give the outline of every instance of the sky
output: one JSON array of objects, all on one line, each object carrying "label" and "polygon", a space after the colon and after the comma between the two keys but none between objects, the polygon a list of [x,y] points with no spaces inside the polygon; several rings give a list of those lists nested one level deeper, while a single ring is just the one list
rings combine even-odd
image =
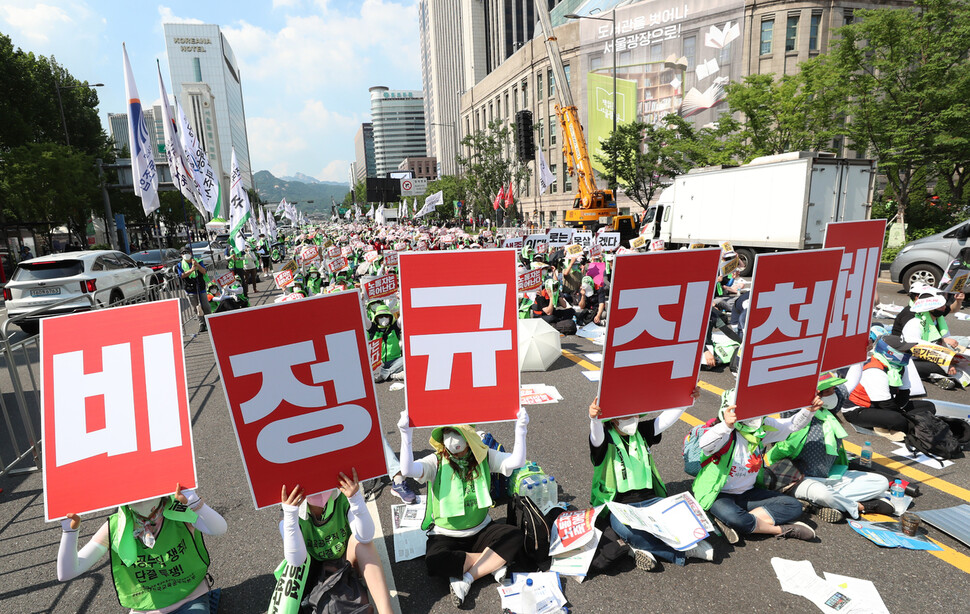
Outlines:
[{"label": "sky", "polygon": [[76,78],[106,85],[98,90],[102,123],[109,135],[107,113],[126,112],[121,46],[125,42],[143,105],[159,100],[155,59],[160,61],[166,88],[173,94],[162,24],[183,22],[219,24],[239,61],[253,171],[268,169],[276,176],[303,173],[324,181],[348,182],[348,166],[355,158],[353,138],[361,123],[370,121],[369,86],[385,85],[393,89],[421,89],[420,50],[416,0],[223,0],[150,2],[143,0],[3,0],[0,4],[0,32],[11,37],[15,47],[57,59]]}]

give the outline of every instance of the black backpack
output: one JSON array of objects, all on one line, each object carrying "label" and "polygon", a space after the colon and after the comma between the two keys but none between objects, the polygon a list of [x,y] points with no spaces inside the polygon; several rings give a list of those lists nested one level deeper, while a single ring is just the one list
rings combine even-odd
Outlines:
[{"label": "black backpack", "polygon": [[970,450],[970,423],[958,418],[942,417],[941,419],[948,425],[951,431],[959,443],[962,450],[966,451]]},{"label": "black backpack", "polygon": [[523,536],[523,551],[520,558],[525,565],[532,566],[541,570],[547,570],[551,562],[549,552],[551,540],[551,529],[556,519],[564,510],[559,507],[554,507],[547,515],[543,515],[538,507],[532,499],[516,494],[512,494],[507,509],[507,522],[520,530]]},{"label": "black backpack", "polygon": [[566,320],[560,320],[554,323],[553,326],[561,335],[575,335],[578,331],[576,322],[571,319]]},{"label": "black backpack", "polygon": [[928,411],[917,411],[906,412],[905,416],[910,423],[908,432],[904,440],[906,447],[912,452],[919,452],[937,460],[943,464],[942,460],[956,458],[962,456],[960,443],[945,422]]}]

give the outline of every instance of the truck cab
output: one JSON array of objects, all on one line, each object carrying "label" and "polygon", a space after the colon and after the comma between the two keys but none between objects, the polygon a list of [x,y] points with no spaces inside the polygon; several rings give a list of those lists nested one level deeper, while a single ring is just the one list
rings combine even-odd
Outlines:
[{"label": "truck cab", "polygon": [[645,212],[641,224],[641,230],[640,234],[649,240],[658,239],[662,239],[666,242],[670,242],[670,223],[673,201],[673,190],[672,186],[662,192],[657,203],[648,207]]}]

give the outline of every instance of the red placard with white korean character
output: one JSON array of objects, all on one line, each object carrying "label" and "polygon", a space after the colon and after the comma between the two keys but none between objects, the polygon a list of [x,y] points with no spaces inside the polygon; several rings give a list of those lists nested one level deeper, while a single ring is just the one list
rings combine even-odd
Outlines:
[{"label": "red placard with white korean character", "polygon": [[519,383],[516,300],[516,259],[514,249],[417,253],[400,254],[403,342],[407,384],[405,399],[412,426],[418,427],[514,420],[519,407]]},{"label": "red placard with white korean character", "polygon": [[371,300],[388,297],[394,295],[398,290],[398,280],[397,275],[392,274],[381,276],[376,278],[363,284],[364,293],[367,300]]},{"label": "red placard with white korean character", "polygon": [[384,262],[385,266],[390,267],[394,267],[398,266],[398,251],[384,251]]},{"label": "red placard with white korean character", "polygon": [[[361,481],[386,474],[377,403],[366,336],[358,292],[352,291],[209,316],[210,335],[234,428],[256,509],[279,503],[280,487],[300,484],[308,495],[338,487],[338,471],[350,475],[354,467]],[[292,322],[315,322],[314,327],[292,326]]]},{"label": "red placard with white korean character", "polygon": [[882,246],[884,242],[886,219],[829,223],[826,228],[825,248],[840,248],[844,249],[833,301],[832,313],[822,366],[823,372],[861,362],[865,360],[880,267]]},{"label": "red placard with white korean character", "polygon": [[185,488],[195,488],[196,475],[178,301],[170,300],[42,319],[40,323],[40,341],[44,491],[46,520],[53,520],[71,513],[85,513],[173,493],[178,482]]},{"label": "red placard with white korean character", "polygon": [[691,405],[703,351],[719,257],[719,249],[618,255],[615,260],[610,290],[608,327],[604,346],[599,398],[603,418],[613,418]]},{"label": "red placard with white korean character", "polygon": [[283,269],[278,272],[274,274],[274,280],[278,288],[282,289],[284,288],[293,282],[294,278],[293,272],[287,269]]},{"label": "red placard with white korean character", "polygon": [[543,269],[537,268],[518,275],[517,288],[519,292],[530,292],[538,290],[542,285],[542,281]]},{"label": "red placard with white korean character", "polygon": [[808,406],[815,395],[831,312],[831,306],[842,256],[841,248],[757,255],[745,330],[745,342],[742,353],[737,381],[737,417],[742,420]]},{"label": "red placard with white korean character", "polygon": [[381,338],[376,338],[369,341],[369,354],[372,370],[375,371],[382,365],[381,355],[383,342]]},{"label": "red placard with white korean character", "polygon": [[234,272],[230,271],[223,274],[216,278],[215,283],[222,287],[226,287],[232,284],[235,280],[235,276]]},{"label": "red placard with white korean character", "polygon": [[328,269],[331,273],[336,273],[349,268],[349,262],[347,258],[343,256],[330,260],[327,265]]},{"label": "red placard with white korean character", "polygon": [[337,246],[330,246],[327,250],[327,254],[329,258],[335,258],[341,256],[341,248]]},{"label": "red placard with white korean character", "polygon": [[300,265],[304,265],[312,261],[319,259],[320,256],[318,247],[314,245],[305,246],[298,256],[298,261]]}]

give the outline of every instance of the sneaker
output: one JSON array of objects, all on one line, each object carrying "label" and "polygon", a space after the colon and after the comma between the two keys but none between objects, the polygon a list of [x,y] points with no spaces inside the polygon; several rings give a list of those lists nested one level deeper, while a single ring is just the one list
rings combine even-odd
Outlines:
[{"label": "sneaker", "polygon": [[783,525],[780,527],[782,531],[777,537],[780,539],[791,539],[789,538],[799,539],[805,541],[810,541],[815,538],[816,535],[814,530],[806,524],[802,522],[795,522],[795,523]]},{"label": "sneaker", "polygon": [[832,508],[816,506],[814,509],[814,514],[820,521],[833,524],[841,522],[845,517],[844,513],[840,510]]},{"label": "sneaker", "polygon": [[880,499],[872,499],[872,500],[861,502],[863,508],[862,513],[867,514],[881,514],[890,516],[894,514],[894,507],[887,501]]},{"label": "sneaker", "polygon": [[462,578],[450,578],[450,591],[452,598],[452,603],[456,608],[461,606],[470,589],[473,579],[469,573],[465,573]]},{"label": "sneaker", "polygon": [[654,556],[649,551],[637,549],[631,547],[631,553],[634,558],[636,567],[639,569],[646,571],[650,571],[656,568],[657,562]]},{"label": "sneaker", "polygon": [[710,562],[714,560],[714,549],[712,545],[704,539],[691,548],[685,551],[685,555],[689,558],[693,558]]},{"label": "sneaker", "polygon": [[940,388],[944,390],[953,390],[957,388],[958,384],[952,379],[948,377],[941,377],[938,379],[936,379],[934,383]]},{"label": "sneaker", "polygon": [[391,380],[398,381],[404,381],[405,377],[404,378],[404,373],[405,372],[401,371],[390,375],[389,379]]},{"label": "sneaker", "polygon": [[502,583],[506,577],[508,573],[508,569],[507,565],[505,565],[491,573],[493,577],[497,583]]},{"label": "sneaker", "polygon": [[719,519],[714,518],[715,523],[729,544],[735,544],[739,542],[740,538],[737,532]]},{"label": "sneaker", "polygon": [[402,481],[401,483],[392,483],[391,488],[393,494],[407,504],[415,503],[416,495],[408,486],[406,481]]}]

